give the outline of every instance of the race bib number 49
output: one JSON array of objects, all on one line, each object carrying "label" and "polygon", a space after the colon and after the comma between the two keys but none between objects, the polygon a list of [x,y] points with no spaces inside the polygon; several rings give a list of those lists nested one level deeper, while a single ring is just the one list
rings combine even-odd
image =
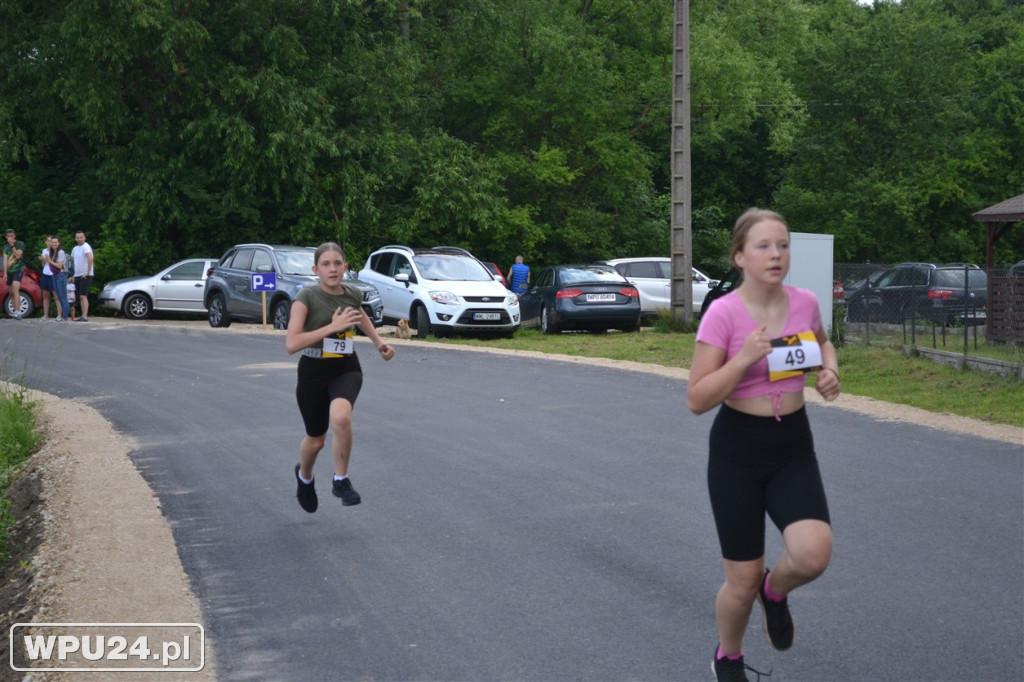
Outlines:
[{"label": "race bib number 49", "polygon": [[800,375],[810,371],[821,369],[822,365],[821,348],[814,333],[810,331],[804,331],[794,335],[790,335],[771,340],[772,350],[768,356],[769,378],[772,382]]},{"label": "race bib number 49", "polygon": [[354,330],[351,330],[339,336],[325,338],[323,342],[323,357],[339,357],[352,354],[354,350]]}]

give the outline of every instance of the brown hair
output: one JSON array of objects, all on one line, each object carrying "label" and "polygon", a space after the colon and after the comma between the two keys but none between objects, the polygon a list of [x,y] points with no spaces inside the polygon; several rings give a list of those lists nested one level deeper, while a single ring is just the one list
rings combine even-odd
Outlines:
[{"label": "brown hair", "polygon": [[323,254],[329,251],[334,251],[340,254],[344,261],[345,257],[345,253],[341,246],[334,242],[325,242],[316,249],[314,256],[314,264],[318,264],[320,259]]},{"label": "brown hair", "polygon": [[785,226],[788,233],[790,229],[786,220],[777,212],[756,207],[752,207],[746,210],[736,221],[732,235],[732,244],[730,254],[730,259],[735,265],[735,254],[743,250],[748,235],[753,226],[760,222],[767,220],[776,220]]}]

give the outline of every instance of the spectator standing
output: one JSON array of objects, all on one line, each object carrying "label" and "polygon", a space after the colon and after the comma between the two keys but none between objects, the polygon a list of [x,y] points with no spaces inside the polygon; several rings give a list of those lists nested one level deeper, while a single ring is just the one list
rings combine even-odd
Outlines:
[{"label": "spectator standing", "polygon": [[58,315],[54,320],[59,321],[69,320],[71,302],[68,298],[67,293],[69,287],[68,278],[68,257],[61,247],[60,239],[56,234],[50,237],[50,248],[46,255],[47,265],[51,268],[53,283],[53,296],[58,309]]},{"label": "spectator standing", "polygon": [[[42,319],[46,320],[49,316],[50,302],[51,295],[54,291],[54,286],[53,271],[47,259],[51,249],[52,235],[46,237],[44,249],[42,250],[39,258],[42,264],[40,283],[40,287],[42,292],[43,308],[43,312]],[[60,314],[60,299],[55,297],[54,304],[57,306],[58,318]]]},{"label": "spectator standing", "polygon": [[94,274],[94,256],[92,247],[87,243],[85,234],[82,230],[78,230],[75,235],[76,246],[72,250],[71,255],[74,267],[74,279],[76,292],[81,314],[75,321],[87,322],[89,309],[88,295]]},{"label": "spectator standing", "polygon": [[530,268],[524,264],[523,256],[517,255],[514,263],[509,270],[509,289],[518,294],[526,291],[530,280]]},{"label": "spectator standing", "polygon": [[16,230],[8,228],[5,233],[7,243],[3,247],[3,266],[4,276],[7,285],[10,289],[10,297],[12,309],[12,318],[21,319],[22,315],[21,311],[20,286],[24,268],[24,243],[17,240]]}]

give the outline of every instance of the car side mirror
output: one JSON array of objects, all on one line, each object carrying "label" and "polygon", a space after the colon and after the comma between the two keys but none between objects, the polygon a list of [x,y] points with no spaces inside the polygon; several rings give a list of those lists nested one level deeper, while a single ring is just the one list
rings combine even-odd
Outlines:
[{"label": "car side mirror", "polygon": [[394,278],[397,282],[401,282],[405,284],[406,288],[408,288],[410,283],[410,278],[408,273],[399,273],[394,276]]}]

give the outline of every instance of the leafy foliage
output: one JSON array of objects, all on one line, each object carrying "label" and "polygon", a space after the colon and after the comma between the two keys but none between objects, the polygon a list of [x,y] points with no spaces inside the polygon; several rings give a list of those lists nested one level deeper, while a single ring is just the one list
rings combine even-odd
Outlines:
[{"label": "leafy foliage", "polygon": [[[669,243],[670,143],[673,12],[665,3],[525,0],[225,0],[5,0],[0,12],[0,220],[34,243],[47,233],[84,229],[96,251],[101,281],[155,270],[183,256],[218,256],[230,244],[251,240],[313,244],[330,238],[344,243],[354,264],[383,243],[454,244],[504,264],[520,252],[533,264],[667,253]],[[1024,6],[1011,0],[907,0],[860,6],[851,0],[727,0],[691,3],[693,264],[711,274],[724,274],[729,229],[736,215],[752,204],[779,208],[799,231],[835,233],[837,260],[983,260],[984,232],[970,214],[1022,191],[1024,166]],[[1001,241],[996,260],[1013,263],[1024,251],[1024,235],[1017,229]]]}]

